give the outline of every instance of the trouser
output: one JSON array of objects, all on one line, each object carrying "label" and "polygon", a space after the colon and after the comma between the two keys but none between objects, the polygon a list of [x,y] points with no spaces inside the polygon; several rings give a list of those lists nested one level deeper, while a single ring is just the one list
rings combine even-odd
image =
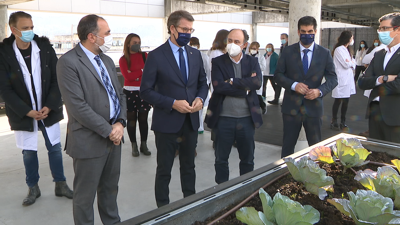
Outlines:
[{"label": "trouser", "polygon": [[107,149],[108,154],[95,158],[73,159],[73,165],[75,174],[73,186],[74,191],[73,200],[73,211],[74,221],[76,225],[90,225],[94,224],[94,215],[93,204],[97,192],[97,202],[99,214],[103,224],[114,224],[120,222],[117,203],[118,185],[120,175],[121,157],[121,145],[115,146],[112,141],[107,141]]},{"label": "trouser", "polygon": [[373,100],[370,104],[369,128],[369,137],[372,138],[391,142],[400,143],[400,126],[390,126],[386,124],[382,118],[382,114],[380,109],[379,102]]},{"label": "trouser", "polygon": [[294,153],[295,146],[302,126],[304,126],[307,140],[309,146],[313,145],[321,141],[321,128],[322,122],[320,117],[308,117],[307,115],[301,114],[294,115],[282,114],[284,131],[281,158],[283,158]]},{"label": "trouser", "polygon": [[236,141],[240,160],[239,167],[240,175],[253,171],[254,167],[254,155],[255,145],[254,140],[255,128],[251,116],[247,117],[239,118],[226,117],[220,116],[217,126],[217,130],[215,150],[215,169],[216,173],[215,177],[215,181],[219,184],[229,180],[229,165],[228,160],[234,141]]},{"label": "trouser", "polygon": [[262,109],[266,109],[266,105],[261,95],[257,95],[258,97],[259,102],[261,110]]},{"label": "trouser", "polygon": [[155,132],[155,140],[157,151],[157,165],[155,181],[155,195],[157,206],[160,207],[169,204],[169,185],[171,178],[171,172],[175,156],[175,152],[179,148],[180,175],[181,181],[181,187],[184,197],[190,196],[196,193],[195,188],[196,173],[195,172],[195,150],[197,143],[198,131],[193,129],[190,118],[190,114],[187,114],[182,127],[177,133],[167,133]]},{"label": "trouser", "polygon": [[332,107],[332,121],[337,122],[337,115],[339,108],[340,104],[342,104],[341,111],[341,123],[344,124],[346,120],[346,115],[348,107],[349,99],[350,98],[335,98],[334,103]]},{"label": "trouser", "polygon": [[270,80],[270,82],[273,88],[275,93],[274,95],[274,99],[275,101],[279,101],[279,98],[281,94],[281,89],[283,89],[279,85],[275,83],[274,78],[274,76],[264,76],[263,83],[263,96],[266,97],[266,89],[267,81]]},{"label": "trouser", "polygon": [[[50,168],[54,183],[55,182],[67,180],[64,175],[63,166],[61,147],[61,143],[58,143],[53,146],[50,141],[45,128],[42,121],[38,121],[38,127],[42,132],[43,136],[45,140],[45,144],[48,151],[48,155]],[[22,152],[24,165],[25,166],[26,180],[28,187],[33,187],[39,180],[39,164],[38,160],[37,151],[24,149]]]},{"label": "trouser", "polygon": [[356,85],[357,83],[357,81],[361,72],[363,72],[367,69],[366,68],[365,66],[356,66],[355,72],[355,76],[354,78]]}]

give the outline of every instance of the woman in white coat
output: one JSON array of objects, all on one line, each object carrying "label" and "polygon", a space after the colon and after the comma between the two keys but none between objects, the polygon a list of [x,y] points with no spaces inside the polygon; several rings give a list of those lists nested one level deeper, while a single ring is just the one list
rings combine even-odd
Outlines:
[{"label": "woman in white coat", "polygon": [[[248,54],[254,57],[258,58],[258,61],[262,72],[263,74],[266,69],[266,60],[263,55],[259,53],[260,44],[257,42],[252,42],[249,47],[249,52]],[[266,105],[262,97],[263,90],[263,86],[262,86],[256,91],[258,96],[258,97],[262,115],[266,114],[267,110]]]},{"label": "woman in white coat", "polygon": [[[332,116],[331,129],[340,130],[347,130],[348,126],[345,124],[346,118],[346,114],[348,106],[350,96],[356,93],[354,78],[354,70],[356,66],[355,60],[351,56],[348,46],[354,45],[354,41],[352,33],[349,31],[343,31],[339,37],[337,43],[334,48],[333,53],[333,58],[335,66],[335,70],[337,75],[338,85],[334,88],[332,92],[332,96],[335,100],[332,109]],[[341,121],[339,125],[337,122],[337,116],[340,104],[341,106]]]}]

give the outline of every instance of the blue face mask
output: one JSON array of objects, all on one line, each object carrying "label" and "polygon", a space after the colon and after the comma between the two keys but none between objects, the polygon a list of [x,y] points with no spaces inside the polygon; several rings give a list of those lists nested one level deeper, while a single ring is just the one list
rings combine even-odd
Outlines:
[{"label": "blue face mask", "polygon": [[266,48],[267,52],[271,52],[272,50],[272,48]]},{"label": "blue face mask", "polygon": [[174,36],[176,39],[177,44],[180,46],[186,46],[189,42],[191,37],[191,33],[182,33],[178,32],[178,38],[177,38]]},{"label": "blue face mask", "polygon": [[283,45],[287,44],[286,43],[286,39],[281,39],[282,46]]},{"label": "blue face mask", "polygon": [[[24,42],[28,43],[32,41],[34,37],[35,34],[34,34],[33,30],[29,30],[25,31],[20,31],[22,36],[20,37],[19,38]],[[15,28],[15,29],[19,31],[19,30]]]},{"label": "blue face mask", "polygon": [[379,46],[379,43],[375,42],[374,45],[374,46],[378,47],[376,46]]},{"label": "blue face mask", "polygon": [[361,44],[360,47],[363,48],[365,47],[365,44]]},{"label": "blue face mask", "polygon": [[393,38],[391,37],[390,36],[391,31],[388,31],[384,32],[378,32],[379,37],[379,41],[380,40],[382,44],[387,45],[389,45],[394,40],[394,36]]},{"label": "blue face mask", "polygon": [[300,34],[300,40],[302,44],[307,46],[308,45],[312,44],[313,43],[315,38],[315,34]]}]

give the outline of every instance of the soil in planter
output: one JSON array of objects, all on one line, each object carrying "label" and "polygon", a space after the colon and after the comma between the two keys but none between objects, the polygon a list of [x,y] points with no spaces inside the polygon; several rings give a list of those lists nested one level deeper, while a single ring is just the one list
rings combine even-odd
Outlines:
[{"label": "soil in planter", "polygon": [[[349,169],[343,174],[343,167],[339,165],[320,164],[320,166],[327,171],[327,176],[333,177],[335,182],[334,187],[334,192],[328,192],[328,197],[323,201],[318,198],[318,196],[310,193],[303,187],[302,183],[295,181],[290,174],[277,181],[264,190],[272,197],[278,192],[289,197],[293,200],[300,202],[303,205],[311,205],[320,212],[321,218],[317,224],[322,225],[336,225],[340,224],[347,225],[356,225],[351,218],[344,215],[332,205],[327,202],[326,199],[331,198],[348,198],[347,192],[351,191],[355,192],[359,189],[365,189],[358,181],[354,180],[355,174]],[[374,152],[368,156],[367,160],[391,164],[392,159],[397,158],[386,153]],[[242,225],[243,223],[236,219],[235,213],[234,213],[219,221],[215,224],[222,225]],[[254,207],[257,211],[262,211],[262,204],[258,194],[245,205],[247,207]],[[205,225],[217,218],[235,206],[233,205],[215,215],[204,222],[195,222],[194,225]],[[364,170],[368,168],[376,171],[379,166],[368,164],[361,167],[353,168],[357,171],[360,170]]]}]

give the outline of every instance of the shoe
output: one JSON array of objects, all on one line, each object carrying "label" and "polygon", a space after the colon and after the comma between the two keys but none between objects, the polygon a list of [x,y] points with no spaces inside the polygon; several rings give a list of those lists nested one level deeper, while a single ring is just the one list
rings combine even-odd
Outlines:
[{"label": "shoe", "polygon": [[332,121],[330,125],[330,129],[335,130],[340,130],[338,123],[336,121]]},{"label": "shoe", "polygon": [[68,186],[66,182],[67,181],[58,181],[60,182],[55,182],[55,195],[59,197],[63,197],[64,196],[70,199],[74,198],[73,197],[73,192]]},{"label": "shoe", "polygon": [[362,132],[358,134],[360,136],[369,137],[369,130]]},{"label": "shoe", "polygon": [[344,123],[340,123],[339,127],[340,125],[340,130],[344,131],[348,131],[349,129],[349,127]]},{"label": "shoe", "polygon": [[134,157],[138,157],[139,155],[138,147],[136,142],[132,142],[134,143],[131,143],[132,149],[132,156]]},{"label": "shoe", "polygon": [[151,155],[151,153],[148,149],[146,141],[142,141],[140,147],[140,152],[147,156]]},{"label": "shoe", "polygon": [[198,131],[198,134],[203,134],[205,132],[203,131]]},{"label": "shoe", "polygon": [[34,204],[37,198],[38,198],[42,195],[41,194],[38,184],[35,184],[35,186],[29,188],[28,194],[24,200],[23,201],[22,205],[27,206]]},{"label": "shoe", "polygon": [[262,115],[265,115],[267,113],[267,109],[265,108],[263,108],[262,111]]},{"label": "shoe", "polygon": [[271,101],[267,101],[268,103],[274,105],[278,105],[279,102],[277,100],[273,100]]}]

